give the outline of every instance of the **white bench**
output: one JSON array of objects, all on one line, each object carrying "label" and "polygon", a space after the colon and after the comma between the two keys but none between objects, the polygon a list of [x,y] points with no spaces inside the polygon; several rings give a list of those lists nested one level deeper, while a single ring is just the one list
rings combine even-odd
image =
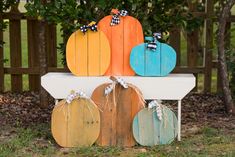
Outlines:
[{"label": "white bench", "polygon": [[[166,77],[151,77],[129,76],[121,76],[126,82],[131,83],[138,87],[142,92],[145,99],[172,100],[178,100],[178,141],[182,140],[181,139],[181,101],[195,86],[195,78],[193,74],[171,74]],[[43,88],[45,88],[52,97],[56,99],[56,104],[58,101],[58,99],[64,99],[70,94],[71,90],[80,90],[85,92],[90,97],[95,88],[104,83],[111,82],[109,76],[89,77],[77,77],[70,73],[48,73],[41,77],[41,84]]]}]

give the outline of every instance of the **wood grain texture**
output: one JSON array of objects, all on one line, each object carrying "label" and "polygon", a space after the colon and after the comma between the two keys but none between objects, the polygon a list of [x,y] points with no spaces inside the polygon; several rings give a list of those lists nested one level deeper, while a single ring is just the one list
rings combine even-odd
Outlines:
[{"label": "wood grain texture", "polygon": [[104,17],[98,24],[99,29],[103,31],[106,35],[107,36],[110,43],[111,49],[111,63],[105,75],[131,75],[129,76],[135,75],[135,72],[131,69],[129,61],[131,49],[135,46],[139,44],[144,42],[142,27],[139,21],[136,19],[130,16],[120,17],[120,22],[119,24],[114,26],[110,26],[110,24],[112,17],[111,15]]},{"label": "wood grain texture", "polygon": [[79,76],[99,76],[104,74],[108,68],[108,67],[110,63],[110,47],[109,42],[106,36],[102,31],[94,32],[93,32],[89,30],[85,34],[78,30],[72,34],[68,40],[66,47],[66,58],[68,67],[73,74]]},{"label": "wood grain texture", "polygon": [[135,114],[143,108],[143,104],[139,96],[136,92],[132,87],[125,89],[119,85],[116,85],[115,90],[107,96],[104,95],[104,89],[110,84],[102,84],[94,90],[91,98],[97,105],[102,111],[101,114],[101,129],[99,137],[96,144],[103,146],[131,146],[135,145],[135,141],[133,137],[132,130],[132,122]]},{"label": "wood grain texture", "polygon": [[146,109],[148,108],[143,109],[139,112],[138,112],[134,118],[133,123],[133,134],[135,139],[140,145],[147,146],[151,146],[163,144],[169,144],[174,140],[177,135],[177,119],[174,113],[168,108],[164,106],[163,107],[163,119],[161,122],[157,117],[157,113],[151,109]]},{"label": "wood grain texture", "polygon": [[130,56],[130,63],[131,67],[138,75],[143,76],[165,76],[169,74],[174,68],[176,64],[176,53],[174,49],[170,46],[164,43],[157,42],[157,49],[154,51],[147,48],[147,43],[140,44],[132,49]]},{"label": "wood grain texture", "polygon": [[52,114],[51,125],[52,134],[54,138],[59,145],[63,147],[71,147],[86,146],[90,146],[95,142],[99,135],[100,129],[100,114],[98,109],[94,102],[90,100],[81,98],[82,99],[76,99],[71,102],[71,104],[67,104],[65,100],[60,101],[55,107],[53,110]]}]

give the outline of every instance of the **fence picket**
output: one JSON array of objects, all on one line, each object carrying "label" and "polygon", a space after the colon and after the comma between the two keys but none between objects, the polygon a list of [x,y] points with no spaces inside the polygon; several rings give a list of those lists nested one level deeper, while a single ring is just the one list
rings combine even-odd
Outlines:
[{"label": "fence picket", "polygon": [[[9,21],[10,42],[10,63],[11,67],[21,67],[22,65],[22,60],[21,41],[21,21],[17,19],[12,19],[10,20]],[[20,74],[12,74],[11,77],[11,83],[12,91],[17,92],[23,91],[22,90],[22,75]],[[19,13],[18,7],[19,3],[16,3],[12,8],[10,12],[13,13]]]},{"label": "fence picket", "polygon": [[[27,24],[28,42],[28,56],[29,68],[34,68],[39,67],[39,62],[38,57],[39,59],[38,44],[38,35],[36,30],[38,29],[38,21],[36,20],[27,20]],[[35,91],[39,91],[40,87],[40,79],[39,75],[35,75],[29,74],[29,90]]]}]

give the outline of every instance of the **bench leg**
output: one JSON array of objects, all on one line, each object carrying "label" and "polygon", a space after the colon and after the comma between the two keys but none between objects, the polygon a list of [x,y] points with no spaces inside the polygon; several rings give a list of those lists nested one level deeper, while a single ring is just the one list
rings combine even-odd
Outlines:
[{"label": "bench leg", "polygon": [[181,100],[178,100],[178,117],[177,115],[178,119],[178,138],[177,136],[178,141],[181,141]]},{"label": "bench leg", "polygon": [[55,99],[55,105],[59,104],[58,103],[58,99]]}]

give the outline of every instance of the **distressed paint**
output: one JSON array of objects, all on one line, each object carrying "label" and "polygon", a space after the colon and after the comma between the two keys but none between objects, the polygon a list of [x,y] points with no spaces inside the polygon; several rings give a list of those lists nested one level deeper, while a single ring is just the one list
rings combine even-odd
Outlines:
[{"label": "distressed paint", "polygon": [[112,17],[111,15],[104,17],[98,24],[99,29],[103,31],[106,35],[107,36],[110,43],[111,49],[111,62],[109,67],[105,75],[113,75],[117,76],[126,75],[130,76],[135,75],[135,72],[131,69],[129,59],[130,61],[130,56],[131,50],[133,47],[139,44],[144,42],[143,32],[142,27],[139,21],[135,18],[130,16],[120,17],[120,23],[114,26],[110,26],[110,24]]},{"label": "distressed paint", "polygon": [[148,108],[143,109],[139,112],[138,112],[134,118],[132,127],[133,129],[133,134],[135,139],[140,145],[147,146],[151,146],[163,144],[168,144],[172,142],[175,138],[177,135],[177,119],[174,113],[168,108],[164,106],[163,107],[163,117],[164,117],[161,122],[157,117],[157,113],[151,109],[146,109]]},{"label": "distressed paint", "polygon": [[77,76],[99,76],[104,74],[108,68],[108,67],[110,63],[110,47],[109,42],[106,36],[102,31],[98,30],[98,32],[94,32],[90,30],[88,30],[85,34],[83,33],[79,30],[78,30],[72,34],[68,40],[66,47],[66,58],[68,67],[73,74]]},{"label": "distressed paint", "polygon": [[[174,49],[170,46],[164,43],[159,43],[161,42],[157,41],[157,49],[154,51],[147,48],[147,43],[143,43],[138,45],[132,49],[130,56],[130,63],[131,67],[138,75],[143,76],[167,76],[174,68],[176,64],[176,53]],[[148,37],[145,39],[149,40],[154,38]]]},{"label": "distressed paint", "polygon": [[135,141],[133,137],[132,130],[132,122],[135,114],[143,108],[144,103],[134,88],[129,86],[126,90],[121,85],[117,84],[114,90],[108,95],[104,95],[104,89],[110,84],[103,84],[95,89],[91,97],[92,99],[97,105],[101,110],[100,115],[101,113],[101,129],[99,137],[96,144],[103,146],[135,146]]},{"label": "distressed paint", "polygon": [[100,114],[98,109],[94,102],[89,99],[79,98],[81,99],[77,99],[73,100],[70,104],[67,104],[65,100],[60,101],[54,108],[52,113],[51,124],[51,128],[52,134],[55,140],[60,146],[65,147],[71,147],[90,146],[95,142],[99,135],[100,129]]}]

